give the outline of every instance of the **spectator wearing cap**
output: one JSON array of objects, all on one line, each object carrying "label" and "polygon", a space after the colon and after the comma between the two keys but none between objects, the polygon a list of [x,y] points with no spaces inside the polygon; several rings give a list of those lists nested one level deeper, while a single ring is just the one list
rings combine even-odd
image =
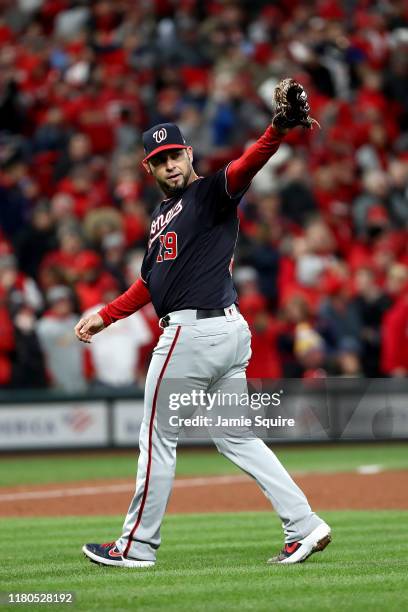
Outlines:
[{"label": "spectator wearing cap", "polygon": [[399,261],[403,261],[403,253],[406,243],[406,233],[403,229],[398,231],[387,229],[387,225],[384,225],[385,217],[380,213],[384,221],[381,220],[380,215],[375,221],[375,225],[373,225],[372,237],[367,234],[363,240],[355,240],[348,253],[347,257],[347,261],[351,269],[355,272],[361,268],[371,267],[377,273],[379,285],[383,284],[387,275],[393,264]]},{"label": "spectator wearing cap", "polygon": [[328,350],[333,354],[337,353],[345,339],[352,339],[361,351],[360,331],[362,326],[359,312],[355,304],[350,301],[350,291],[345,278],[335,273],[328,273],[324,279],[323,293],[326,297],[322,301],[318,311],[318,328],[326,342]]},{"label": "spectator wearing cap", "polygon": [[83,347],[76,340],[72,332],[78,315],[74,313],[72,294],[69,288],[62,286],[55,286],[48,290],[46,297],[49,308],[37,323],[37,332],[41,347],[44,354],[47,370],[52,386],[65,391],[78,392],[84,390],[86,386],[85,378],[83,372],[83,364],[82,357]]},{"label": "spectator wearing cap", "polygon": [[374,204],[367,209],[365,225],[365,233],[369,240],[373,241],[385,233],[390,227],[390,218],[386,207],[380,204]]},{"label": "spectator wearing cap", "polygon": [[40,311],[43,306],[43,298],[33,278],[27,276],[19,271],[16,257],[12,254],[5,254],[0,256],[0,289],[4,291],[7,297],[10,306],[24,302],[36,312]]},{"label": "spectator wearing cap", "polygon": [[77,218],[82,219],[92,209],[102,206],[106,203],[106,193],[103,187],[99,190],[94,182],[92,173],[87,165],[76,165],[70,172],[68,176],[58,183],[58,190],[71,196],[74,202],[74,213]]},{"label": "spectator wearing cap", "polygon": [[45,290],[57,284],[68,284],[72,283],[77,279],[76,262],[77,258],[84,248],[84,241],[79,227],[75,224],[62,224],[57,231],[58,249],[46,254],[41,263],[39,271],[39,280],[41,287]]},{"label": "spectator wearing cap", "polygon": [[109,272],[103,271],[102,264],[102,258],[95,252],[91,250],[84,250],[76,257],[75,266],[79,279],[75,284],[75,288],[81,311],[85,311],[102,302],[103,302],[103,290],[107,283],[112,283],[117,286],[115,279]]},{"label": "spectator wearing cap", "polygon": [[[381,206],[386,208],[389,194],[389,181],[386,173],[380,170],[371,170],[364,173],[363,178],[363,190],[354,201],[352,211],[354,220],[354,224],[357,234],[361,237],[366,234],[366,228],[368,212],[372,206]],[[378,212],[377,208],[376,217]]]}]

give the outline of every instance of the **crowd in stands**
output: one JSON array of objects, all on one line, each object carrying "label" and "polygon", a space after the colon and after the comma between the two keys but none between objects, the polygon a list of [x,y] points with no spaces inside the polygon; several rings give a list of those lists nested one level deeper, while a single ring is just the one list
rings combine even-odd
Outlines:
[{"label": "crowd in stands", "polygon": [[196,171],[205,175],[223,166],[263,133],[271,118],[273,88],[282,77],[291,76],[304,84],[321,130],[293,130],[255,179],[239,206],[240,232],[233,273],[239,296],[239,307],[251,326],[253,355],[248,370],[248,377],[403,376],[408,375],[408,5],[402,0],[277,0],[273,2],[212,0],[2,0],[0,12],[0,384],[5,388],[54,387],[78,392],[90,386],[127,387],[143,382],[149,357],[160,332],[152,305],[103,331],[88,348],[77,341],[72,330],[81,314],[95,310],[125,290],[139,275],[151,212],[162,196],[142,167],[141,132],[157,122],[176,122],[194,149]]}]

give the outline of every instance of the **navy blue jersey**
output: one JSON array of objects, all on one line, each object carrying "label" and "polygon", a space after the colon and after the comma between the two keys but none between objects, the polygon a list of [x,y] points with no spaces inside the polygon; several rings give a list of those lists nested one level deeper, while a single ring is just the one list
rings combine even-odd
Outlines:
[{"label": "navy blue jersey", "polygon": [[141,269],[141,275],[148,287],[154,307],[160,318],[170,312],[186,309],[203,309],[224,308],[237,301],[237,295],[231,276],[231,265],[238,232],[239,223],[237,213],[237,206],[242,195],[230,197],[227,191],[225,170],[223,169],[210,176],[197,179],[178,195],[163,201],[153,212],[149,241]]}]

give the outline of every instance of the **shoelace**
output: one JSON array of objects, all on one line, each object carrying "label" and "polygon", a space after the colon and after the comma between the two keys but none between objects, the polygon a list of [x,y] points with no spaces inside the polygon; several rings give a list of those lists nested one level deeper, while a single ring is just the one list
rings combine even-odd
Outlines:
[{"label": "shoelace", "polygon": [[112,542],[102,543],[101,546],[107,548],[115,544],[115,541],[110,541]]}]

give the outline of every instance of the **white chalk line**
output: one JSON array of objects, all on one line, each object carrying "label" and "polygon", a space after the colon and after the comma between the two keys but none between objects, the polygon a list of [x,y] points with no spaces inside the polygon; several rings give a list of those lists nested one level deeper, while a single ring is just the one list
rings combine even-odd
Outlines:
[{"label": "white chalk line", "polygon": [[[76,497],[97,495],[109,493],[125,493],[134,491],[134,483],[122,483],[102,486],[90,486],[60,489],[28,491],[0,494],[0,502],[50,499],[70,497]],[[205,486],[230,485],[242,483],[248,483],[252,480],[247,476],[237,475],[235,476],[224,476],[198,477],[179,479],[174,481],[173,488],[185,488]],[[383,467],[379,465],[358,466],[356,472],[361,475],[377,474],[383,471]],[[293,475],[297,477],[308,475],[314,472],[304,471],[298,471]],[[314,473],[315,475],[326,474],[327,473]]]},{"label": "white chalk line", "polygon": [[[13,493],[0,494],[0,502],[49,499],[58,498],[88,496],[110,493],[122,493],[134,491],[134,484],[130,483],[123,483],[103,486],[93,486],[48,490],[24,491]],[[251,482],[247,476],[241,476],[225,476],[203,477],[180,479],[175,480],[173,488],[185,488],[215,485],[227,485],[246,482]]]},{"label": "white chalk line", "polygon": [[384,470],[382,465],[378,464],[369,464],[367,465],[362,465],[358,466],[356,470],[358,474],[367,475],[376,474],[380,473]]}]

